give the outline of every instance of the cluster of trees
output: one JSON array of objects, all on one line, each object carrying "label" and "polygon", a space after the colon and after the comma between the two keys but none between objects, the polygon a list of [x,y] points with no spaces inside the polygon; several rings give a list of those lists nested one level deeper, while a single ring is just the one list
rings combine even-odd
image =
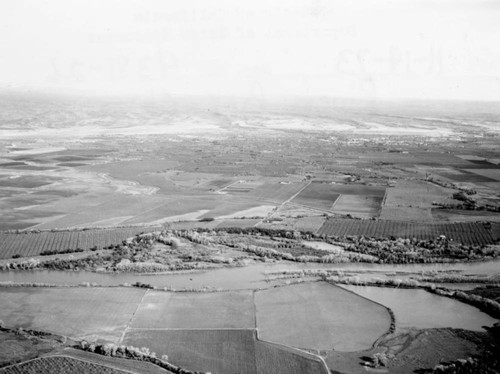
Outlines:
[{"label": "cluster of trees", "polygon": [[[482,248],[478,246],[469,246],[458,243],[454,243],[444,238],[438,238],[434,240],[400,239],[393,238],[389,239],[375,239],[362,237],[355,237],[349,236],[342,239],[345,250],[369,255],[377,257],[379,263],[392,263],[397,264],[420,263],[450,262],[461,261],[472,261],[484,258],[484,252]],[[496,257],[496,250],[490,253]]]},{"label": "cluster of trees", "polygon": [[37,259],[30,258],[30,259],[22,261],[18,261],[9,263],[9,262],[0,263],[0,270],[8,270],[12,269],[13,270],[17,269],[22,270],[29,270],[38,268],[40,265],[40,261]]},{"label": "cluster of trees", "polygon": [[500,358],[499,352],[484,352],[484,353],[475,357],[470,357],[466,359],[460,359],[450,362],[437,365],[432,369],[420,370],[417,372],[424,374],[488,374],[500,372]]},{"label": "cluster of trees", "polygon": [[40,254],[41,256],[45,256],[61,254],[66,254],[73,253],[84,252],[84,250],[80,248],[72,249],[68,248],[68,249],[62,251],[52,250],[46,250],[41,252]]}]

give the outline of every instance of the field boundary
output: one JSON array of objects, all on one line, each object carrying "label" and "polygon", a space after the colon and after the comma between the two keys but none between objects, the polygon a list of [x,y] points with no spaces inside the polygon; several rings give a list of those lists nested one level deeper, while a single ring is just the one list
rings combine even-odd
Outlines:
[{"label": "field boundary", "polygon": [[130,326],[133,320],[143,301],[146,295],[149,291],[150,290],[146,290],[142,296],[141,299],[137,305],[137,306],[134,312],[128,322],[123,332],[122,333],[118,342],[118,344],[122,344],[124,338],[127,332],[127,331],[131,329],[129,326]]}]

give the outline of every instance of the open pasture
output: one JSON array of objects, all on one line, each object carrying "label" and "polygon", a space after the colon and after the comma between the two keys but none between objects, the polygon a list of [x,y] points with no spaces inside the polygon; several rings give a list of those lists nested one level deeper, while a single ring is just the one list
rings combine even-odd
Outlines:
[{"label": "open pasture", "polygon": [[255,354],[255,331],[242,329],[218,330],[208,329],[191,329],[155,330],[129,330],[125,335],[123,344],[139,347],[147,347],[159,357],[163,355],[168,355],[168,361],[175,365],[191,370],[224,374],[232,374],[236,373],[257,374]]},{"label": "open pasture", "polygon": [[199,293],[170,293],[158,291],[149,291],[144,297],[132,320],[131,329],[138,329],[159,328],[192,329],[255,328],[255,320],[253,302],[253,295],[251,291],[243,291]]},{"label": "open pasture", "polygon": [[0,297],[2,304],[0,311],[0,319],[8,326],[12,328],[20,327],[46,331],[81,339],[111,341],[117,343],[146,291],[134,288],[119,289],[115,288],[0,288]]},{"label": "open pasture", "polygon": [[426,240],[435,239],[441,235],[460,243],[471,245],[483,245],[492,244],[496,241],[492,235],[491,229],[486,226],[482,223],[475,222],[461,223],[437,223],[415,222],[406,222],[383,220],[376,220],[328,219],[318,231],[318,235],[337,236],[348,236],[353,235],[380,238],[388,238],[392,236],[403,238]]},{"label": "open pasture", "polygon": [[322,282],[311,282],[284,287],[268,289],[256,292],[255,299],[259,339],[271,342],[299,348],[326,350],[355,351],[369,348],[379,337],[388,331],[391,322],[389,314],[386,308],[333,285]]}]

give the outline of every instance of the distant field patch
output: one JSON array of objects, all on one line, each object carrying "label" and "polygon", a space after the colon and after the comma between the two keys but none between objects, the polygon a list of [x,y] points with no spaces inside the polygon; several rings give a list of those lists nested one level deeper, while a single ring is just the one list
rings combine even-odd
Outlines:
[{"label": "distant field patch", "polygon": [[467,169],[466,171],[477,175],[488,179],[492,179],[498,181],[500,181],[500,171],[499,167],[494,169]]},{"label": "distant field patch", "polygon": [[20,327],[47,331],[77,338],[92,340],[98,338],[117,342],[127,325],[146,291],[132,288],[0,288],[0,297],[2,304],[0,311],[0,319],[8,326],[12,328]]},{"label": "distant field patch", "polygon": [[228,219],[223,221],[215,227],[219,228],[243,228],[252,227],[254,226],[262,220],[260,219]]},{"label": "distant field patch", "polygon": [[[461,168],[460,173],[452,172],[454,173],[446,172],[438,172],[437,174],[441,176],[449,179],[456,182],[466,182],[475,183],[488,182],[492,182],[496,181],[496,179],[488,177],[485,175],[481,175],[480,173],[476,173],[476,171],[481,169],[471,169],[466,170]],[[493,170],[493,171],[496,169],[482,169],[488,171]]]},{"label": "distant field patch", "polygon": [[437,221],[460,222],[472,222],[483,221],[500,222],[500,214],[495,212],[481,211],[470,210],[456,209],[432,209],[432,215],[433,219]]},{"label": "distant field patch", "polygon": [[321,209],[327,210],[331,210],[333,203],[339,198],[340,194],[334,188],[332,184],[326,183],[312,182],[293,199],[292,202],[295,203]]},{"label": "distant field patch", "polygon": [[341,214],[351,214],[351,215],[363,218],[368,218],[375,217],[379,215],[383,196],[351,195],[353,194],[342,194],[335,204],[332,210],[336,213]]},{"label": "distant field patch", "polygon": [[238,217],[264,217],[268,215],[269,213],[275,209],[275,206],[271,205],[260,205],[262,206],[258,206],[243,210],[239,211],[223,216],[217,216],[217,218],[222,219],[228,219]]},{"label": "distant field patch", "polygon": [[[237,373],[253,374],[257,373],[255,361],[255,330],[203,330],[191,329],[185,330],[177,329],[175,330],[130,330],[125,334],[124,344],[142,347],[147,347],[159,357],[165,354],[169,356],[169,362],[187,369],[192,370],[224,374],[232,374]],[[207,314],[207,318],[212,317]]]},{"label": "distant field patch", "polygon": [[381,211],[380,218],[383,219],[403,221],[430,221],[434,218],[431,214],[431,208],[403,207],[399,207],[383,206]]},{"label": "distant field patch", "polygon": [[438,186],[429,182],[417,181],[398,181],[395,187],[388,188],[384,202],[384,207],[401,208],[399,207],[422,208],[432,208],[434,202],[443,203],[453,203],[452,194],[457,191],[439,186]]},{"label": "distant field patch", "polygon": [[131,325],[132,328],[215,328],[255,328],[253,301],[252,291],[201,293],[171,293],[156,291],[149,291],[145,296],[135,315]]},{"label": "distant field patch", "polygon": [[269,289],[256,292],[255,299],[257,314],[257,325],[259,333],[259,339],[294,347],[325,350],[355,351],[370,348],[373,342],[389,329],[390,323],[390,317],[388,311],[383,307],[333,285],[322,282],[311,282],[291,286]]},{"label": "distant field patch", "polygon": [[28,188],[35,188],[50,184],[59,178],[56,178],[32,175],[22,175],[24,176],[5,178],[0,178],[0,187],[7,187]]}]

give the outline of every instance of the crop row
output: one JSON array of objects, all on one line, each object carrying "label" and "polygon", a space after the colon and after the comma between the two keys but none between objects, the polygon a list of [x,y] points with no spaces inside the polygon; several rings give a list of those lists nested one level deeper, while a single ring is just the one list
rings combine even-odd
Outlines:
[{"label": "crop row", "polygon": [[392,237],[410,239],[415,238],[419,240],[433,240],[443,234],[446,238],[467,245],[487,245],[497,242],[490,227],[482,223],[471,222],[457,223],[422,223],[380,220],[328,219],[318,231],[318,235],[335,236],[361,236],[377,238],[388,238]]},{"label": "crop row", "polygon": [[36,256],[43,252],[59,252],[79,249],[88,250],[95,247],[99,249],[118,244],[124,240],[140,233],[154,230],[159,228],[145,227],[137,227],[133,228],[97,229],[81,231],[34,232],[20,233],[0,233],[0,259],[7,258],[11,258],[16,255],[23,257]]}]

